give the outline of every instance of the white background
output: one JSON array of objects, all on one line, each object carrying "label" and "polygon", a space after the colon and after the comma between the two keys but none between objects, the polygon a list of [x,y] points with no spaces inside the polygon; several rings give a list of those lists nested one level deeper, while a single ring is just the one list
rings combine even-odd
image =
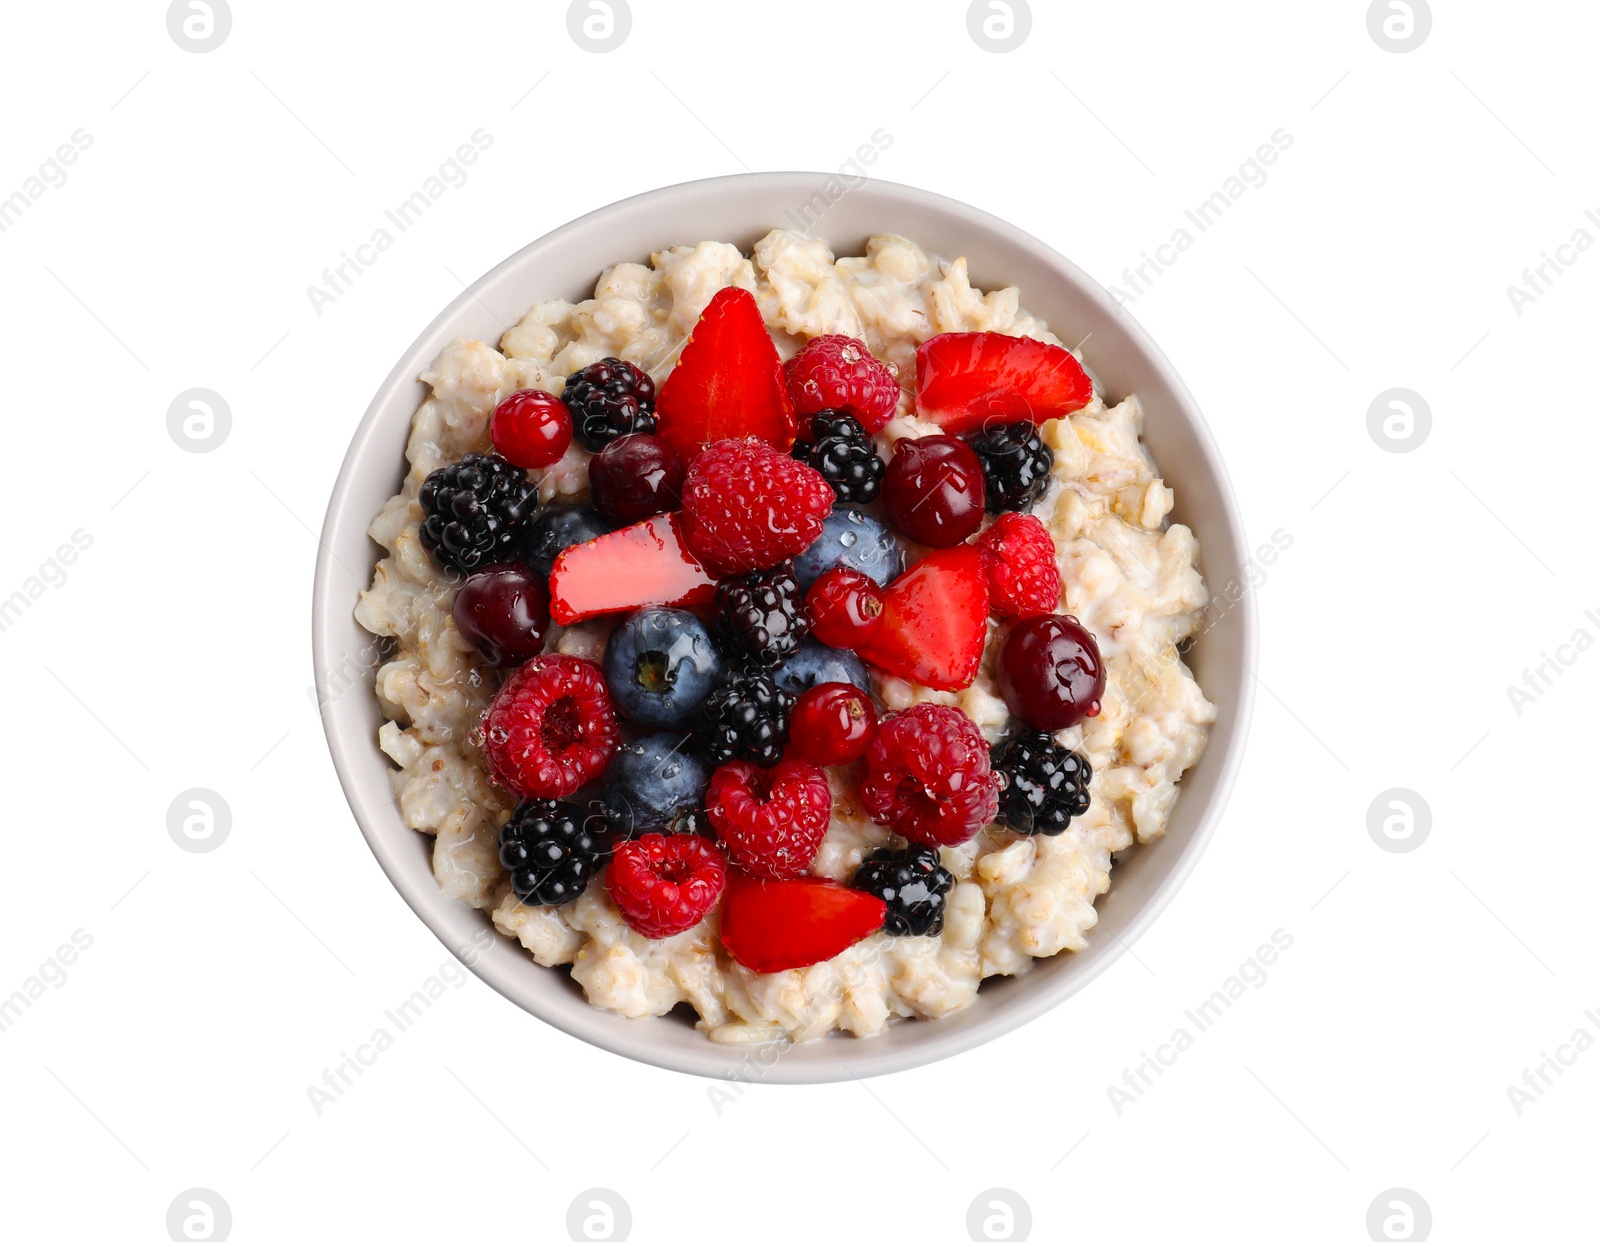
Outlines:
[{"label": "white background", "polygon": [[[967,1238],[967,1205],[990,1186],[1025,1197],[1036,1237],[1366,1238],[1368,1204],[1392,1186],[1426,1199],[1438,1238],[1566,1237],[1589,1198],[1600,1052],[1585,1053],[1518,1115],[1506,1092],[1600,1007],[1594,940],[1593,700],[1600,656],[1585,653],[1519,714],[1506,691],[1600,609],[1591,535],[1596,252],[1581,253],[1552,290],[1517,312],[1505,290],[1600,211],[1593,125],[1593,5],[1444,3],[1419,49],[1396,55],[1369,37],[1364,0],[1035,4],[1030,37],[1003,55],[968,36],[965,2],[634,3],[630,38],[603,56],[568,37],[564,3],[235,3],[229,38],[199,55],[168,37],[163,2],[9,6],[0,196],[20,187],[79,128],[93,145],[0,236],[11,449],[0,596],[22,588],[77,530],[93,543],[5,632],[8,880],[0,910],[0,998],[81,928],[94,942],[1,1038],[7,1236],[163,1238],[173,1196],[203,1186],[231,1205],[233,1237],[566,1237],[566,1205],[592,1185],[626,1197],[636,1236]],[[997,1046],[863,1086],[752,1088],[718,1112],[702,1081],[635,1065],[557,1034],[468,978],[318,1118],[305,1092],[447,958],[386,882],[345,809],[310,698],[309,590],[320,515],[351,430],[397,355],[466,282],[568,218],[657,185],[746,169],[834,169],[880,126],[894,138],[874,173],[948,194],[1011,219],[1112,285],[1281,128],[1291,149],[1131,307],[1189,381],[1223,446],[1255,543],[1293,536],[1262,586],[1261,698],[1241,782],[1208,855],[1159,924],[1095,985]],[[480,127],[494,144],[431,212],[319,316],[305,292]],[[1294,941],[1254,988],[1120,1116],[1106,1093],[1279,927]],[[233,429],[215,452],[181,452],[165,430],[169,402],[193,386],[225,396]],[[232,806],[232,834],[212,853],[179,850],[165,829],[169,802],[198,785]],[[1433,430],[1413,453],[1387,453],[1367,434],[1368,405],[1393,386],[1424,396]],[[1382,850],[1367,833],[1368,805],[1397,786],[1431,806],[1432,835],[1409,854]]]}]

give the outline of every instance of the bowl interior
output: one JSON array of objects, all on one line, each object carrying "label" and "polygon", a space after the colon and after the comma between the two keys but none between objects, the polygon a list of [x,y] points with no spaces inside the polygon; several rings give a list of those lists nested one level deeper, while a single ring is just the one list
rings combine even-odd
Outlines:
[{"label": "bowl interior", "polygon": [[1110,401],[1137,392],[1146,408],[1146,441],[1178,503],[1172,518],[1196,531],[1204,574],[1219,604],[1234,596],[1188,653],[1187,662],[1220,713],[1206,752],[1185,779],[1165,839],[1127,852],[1118,862],[1086,950],[1041,961],[1024,978],[988,980],[976,1005],[937,1021],[899,1023],[871,1040],[835,1037],[789,1048],[780,1055],[714,1044],[683,1019],[622,1019],[589,1005],[565,972],[540,967],[517,944],[498,935],[469,962],[479,976],[530,1013],[593,1044],[662,1067],[720,1077],[732,1071],[765,1081],[831,1081],[910,1068],[966,1049],[1019,1026],[1090,982],[1153,920],[1191,869],[1220,814],[1237,765],[1250,709],[1254,614],[1246,583],[1244,536],[1224,469],[1194,401],[1152,342],[1092,279],[1043,244],[992,216],[945,198],[889,183],[864,181],[845,191],[837,176],[797,173],[736,176],[670,187],[605,208],[536,241],[478,281],[425,330],[384,383],[355,434],[328,509],[317,570],[313,635],[324,726],[343,787],[370,847],[401,894],[447,946],[460,954],[482,934],[488,916],[442,894],[430,870],[433,839],[405,828],[390,790],[390,763],[375,745],[382,718],[372,691],[376,641],[353,620],[352,608],[382,550],[364,533],[370,520],[400,485],[410,418],[427,392],[416,376],[456,336],[496,342],[532,303],[552,297],[587,298],[603,268],[675,245],[720,238],[746,250],[773,227],[806,228],[840,255],[861,254],[870,233],[894,231],[947,258],[966,256],[977,288],[1020,287],[1022,303],[1071,345],[1088,338],[1085,359]]}]

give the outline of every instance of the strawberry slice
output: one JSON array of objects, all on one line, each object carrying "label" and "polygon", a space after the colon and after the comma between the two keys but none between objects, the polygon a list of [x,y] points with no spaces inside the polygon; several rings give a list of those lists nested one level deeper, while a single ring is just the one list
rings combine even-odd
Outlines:
[{"label": "strawberry slice", "polygon": [[753,294],[730,286],[715,294],[684,346],[676,366],[664,382],[656,402],[657,436],[686,464],[705,446],[716,441],[754,436],[785,452],[794,443],[796,426],[777,351]]},{"label": "strawberry slice", "polygon": [[1028,338],[989,332],[940,334],[918,347],[916,357],[916,398],[918,413],[953,435],[975,430],[988,423],[1030,422],[1038,425],[1080,410],[1093,398],[1093,383],[1075,357],[1064,348]]},{"label": "strawberry slice", "polygon": [[734,960],[754,971],[768,973],[805,967],[830,959],[877,930],[884,924],[887,908],[880,898],[813,876],[785,880],[757,879],[730,869],[721,915],[721,940]]},{"label": "strawberry slice", "polygon": [[633,610],[648,606],[693,606],[710,604],[717,584],[683,542],[677,513],[656,515],[648,520],[568,548],[555,560],[550,585],[552,618],[563,626],[603,614]]},{"label": "strawberry slice", "polygon": [[958,690],[970,685],[978,672],[984,647],[988,609],[987,583],[980,551],[972,545],[964,544],[932,553],[892,583],[884,592],[883,620],[858,654],[883,670],[935,690]]}]

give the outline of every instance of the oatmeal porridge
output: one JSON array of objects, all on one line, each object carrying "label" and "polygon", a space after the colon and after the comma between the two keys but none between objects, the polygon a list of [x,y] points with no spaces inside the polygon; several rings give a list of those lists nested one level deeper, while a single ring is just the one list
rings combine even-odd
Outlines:
[{"label": "oatmeal porridge", "polygon": [[407,826],[434,837],[433,868],[443,891],[481,910],[544,967],[568,969],[591,1003],[633,1018],[691,1005],[709,1039],[732,1043],[878,1033],[899,1019],[934,1019],[972,1004],[985,977],[1023,974],[1039,959],[1084,948],[1117,853],[1163,835],[1184,773],[1200,756],[1216,713],[1180,656],[1208,599],[1190,529],[1167,521],[1174,501],[1142,443],[1138,397],[1108,407],[1077,359],[1008,289],[974,289],[963,260],[943,261],[898,235],[873,236],[861,257],[836,258],[822,242],[779,229],[746,254],[724,242],[680,246],[605,270],[589,300],[540,302],[493,345],[457,339],[421,375],[431,392],[412,418],[405,483],[369,527],[384,552],[355,616],[388,644],[375,680],[396,800]]}]

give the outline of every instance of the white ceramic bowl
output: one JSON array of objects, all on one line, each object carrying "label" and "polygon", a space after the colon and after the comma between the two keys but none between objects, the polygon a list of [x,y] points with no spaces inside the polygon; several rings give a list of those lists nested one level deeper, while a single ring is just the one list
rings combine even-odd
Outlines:
[{"label": "white ceramic bowl", "polygon": [[[466,290],[412,344],[379,390],[354,436],[327,510],[316,577],[312,622],[317,685],[325,692],[324,723],[333,759],[352,810],[379,863],[407,902],[444,943],[458,954],[489,926],[487,915],[441,893],[430,868],[433,839],[404,827],[389,782],[390,763],[375,743],[382,720],[372,689],[374,644],[351,613],[381,551],[364,533],[369,522],[401,483],[410,417],[427,394],[417,375],[456,336],[493,342],[530,304],[559,295],[575,301],[590,296],[602,268],[677,244],[726,239],[745,250],[773,227],[791,227],[805,204],[826,204],[827,174],[747,174],[676,185],[626,200],[578,219],[524,248]],[[1025,977],[988,980],[973,1006],[937,1021],[905,1021],[870,1039],[837,1036],[792,1047],[780,1055],[715,1044],[679,1017],[629,1020],[590,1005],[565,971],[541,967],[515,942],[494,934],[488,949],[470,955],[472,970],[499,992],[549,1024],[600,1047],[658,1066],[719,1078],[731,1071],[768,1082],[825,1082],[897,1071],[930,1063],[1008,1033],[1071,996],[1113,963],[1156,918],[1194,867],[1221,814],[1239,763],[1251,709],[1255,613],[1248,590],[1197,642],[1186,659],[1220,714],[1203,757],[1186,775],[1164,840],[1128,851],[1116,866],[1087,949],[1041,961]],[[998,219],[945,197],[894,184],[867,180],[830,205],[810,228],[839,255],[860,255],[870,233],[898,232],[939,256],[968,258],[973,284],[986,290],[1017,284],[1023,303],[1067,343],[1088,339],[1084,357],[1109,399],[1137,392],[1147,412],[1146,441],[1178,502],[1173,518],[1193,528],[1211,590],[1247,583],[1245,535],[1224,466],[1196,404],[1159,350],[1094,280],[1047,246]]]}]

